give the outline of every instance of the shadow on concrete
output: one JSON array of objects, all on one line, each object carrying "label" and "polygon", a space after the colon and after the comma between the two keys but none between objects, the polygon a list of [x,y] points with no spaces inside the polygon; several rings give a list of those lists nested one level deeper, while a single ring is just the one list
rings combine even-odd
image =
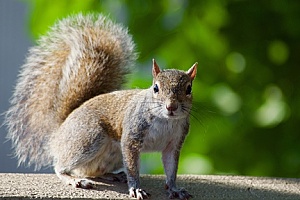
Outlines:
[{"label": "shadow on concrete", "polygon": [[[186,188],[194,197],[194,199],[300,199],[300,179],[292,179],[270,178],[247,177],[231,176],[179,176],[177,183],[178,186]],[[158,178],[144,177],[142,180],[146,187],[144,188],[150,193],[155,196],[159,196],[163,193],[163,184],[162,177]]]},{"label": "shadow on concrete", "polygon": [[[250,177],[230,176],[179,176],[177,183],[178,187],[183,187],[189,191],[193,195],[194,199],[300,199],[300,179],[269,178]],[[156,176],[144,175],[141,179],[142,188],[151,194],[151,199],[168,199],[166,192],[164,189],[164,176]],[[114,182],[99,179],[98,186],[94,189],[100,191],[111,190],[123,194],[127,194],[127,187],[126,183]]]}]

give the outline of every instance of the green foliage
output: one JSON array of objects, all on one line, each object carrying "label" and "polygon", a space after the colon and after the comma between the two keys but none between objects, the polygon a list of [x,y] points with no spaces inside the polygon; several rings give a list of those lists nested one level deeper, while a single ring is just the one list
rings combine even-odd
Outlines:
[{"label": "green foliage", "polygon": [[[148,87],[151,83],[151,59],[155,58],[162,68],[177,68],[187,70],[196,60],[199,64],[198,74],[193,87],[194,103],[191,121],[191,130],[182,151],[179,169],[179,173],[218,174],[231,174],[294,177],[300,177],[300,136],[299,132],[300,110],[299,76],[300,72],[299,64],[300,30],[300,1],[284,1],[280,0],[264,1],[202,0],[204,1],[170,0],[157,1],[119,0],[114,1],[104,0],[75,0],[31,1],[32,9],[30,25],[34,37],[45,33],[48,27],[53,24],[56,19],[78,12],[101,12],[111,16],[111,18],[128,26],[140,53],[136,71],[128,87]],[[163,173],[159,154],[150,155],[143,155],[144,172]]]}]

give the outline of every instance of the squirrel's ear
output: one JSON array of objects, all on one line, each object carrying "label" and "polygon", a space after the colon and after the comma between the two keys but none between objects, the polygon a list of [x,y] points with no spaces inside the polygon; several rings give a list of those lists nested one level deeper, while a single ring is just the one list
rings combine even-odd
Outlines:
[{"label": "squirrel's ear", "polygon": [[153,66],[152,71],[153,77],[156,77],[160,72],[161,71],[158,65],[155,60],[154,58],[153,60]]},{"label": "squirrel's ear", "polygon": [[196,76],[198,63],[196,62],[187,72],[187,76],[188,74],[193,81],[195,77]]}]

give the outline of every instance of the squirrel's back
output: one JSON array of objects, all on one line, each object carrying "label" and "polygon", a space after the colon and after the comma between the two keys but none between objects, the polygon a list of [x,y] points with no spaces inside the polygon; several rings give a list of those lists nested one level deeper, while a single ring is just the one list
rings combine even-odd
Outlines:
[{"label": "squirrel's back", "polygon": [[13,147],[20,163],[28,162],[29,165],[35,163],[36,170],[52,163],[52,159],[47,151],[48,147],[48,141],[51,135],[74,109],[78,107],[87,100],[97,95],[119,89],[124,81],[125,75],[129,73],[129,68],[133,63],[136,57],[134,50],[134,44],[131,37],[125,28],[118,24],[114,23],[103,16],[90,14],[86,15],[79,14],[64,19],[55,24],[49,32],[39,40],[37,45],[31,48],[25,63],[22,67],[14,93],[11,100],[11,106],[7,112],[5,122],[8,127],[8,133],[7,137],[12,140]]}]

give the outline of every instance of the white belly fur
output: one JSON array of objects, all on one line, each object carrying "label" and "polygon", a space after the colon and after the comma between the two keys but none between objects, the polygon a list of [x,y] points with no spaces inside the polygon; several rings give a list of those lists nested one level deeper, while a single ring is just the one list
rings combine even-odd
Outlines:
[{"label": "white belly fur", "polygon": [[144,140],[142,151],[162,151],[171,141],[175,141],[180,140],[182,133],[182,129],[184,121],[185,120],[178,120],[166,119],[156,118],[153,122],[149,129],[149,133],[146,136]]}]

